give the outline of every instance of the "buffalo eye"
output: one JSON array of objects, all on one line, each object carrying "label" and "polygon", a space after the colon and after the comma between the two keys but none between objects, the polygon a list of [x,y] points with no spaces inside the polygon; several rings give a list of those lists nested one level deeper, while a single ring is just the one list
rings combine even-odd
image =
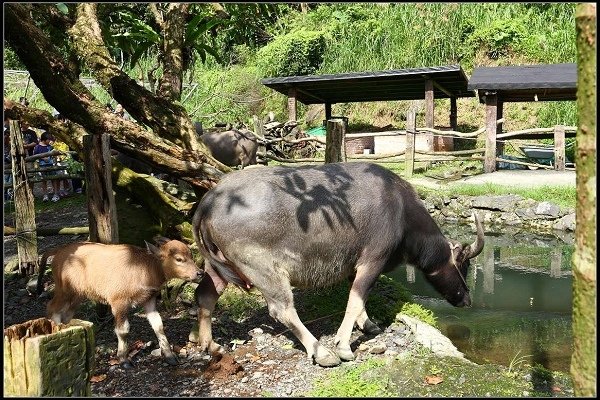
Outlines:
[{"label": "buffalo eye", "polygon": [[179,256],[180,257],[177,257],[175,258],[177,262],[181,263],[182,262],[185,260],[183,258]]}]

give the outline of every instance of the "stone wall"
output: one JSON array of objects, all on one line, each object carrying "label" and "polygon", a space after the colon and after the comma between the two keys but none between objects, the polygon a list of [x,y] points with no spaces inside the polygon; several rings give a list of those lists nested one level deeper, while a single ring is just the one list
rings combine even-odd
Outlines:
[{"label": "stone wall", "polygon": [[563,231],[575,231],[575,209],[564,209],[552,203],[544,201],[540,202],[530,199],[526,199],[518,195],[509,195],[476,196],[439,196],[435,195],[422,199],[427,209],[434,218],[455,222],[466,223],[472,221],[472,212],[477,212],[486,227],[511,226],[534,230],[542,232]]}]

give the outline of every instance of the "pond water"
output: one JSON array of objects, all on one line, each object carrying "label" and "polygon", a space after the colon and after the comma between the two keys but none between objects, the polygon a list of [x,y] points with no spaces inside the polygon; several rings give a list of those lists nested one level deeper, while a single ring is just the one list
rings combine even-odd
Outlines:
[{"label": "pond water", "polygon": [[[573,348],[572,329],[572,271],[571,261],[574,248],[574,235],[566,233],[549,236],[503,229],[503,233],[486,231],[484,251],[472,260],[467,282],[471,290],[472,308],[455,308],[448,303],[431,287],[420,271],[411,266],[401,267],[387,275],[405,285],[414,295],[414,301],[434,311],[438,321],[438,327],[468,359],[478,363],[494,363],[508,366],[512,363],[540,364],[551,370],[568,372]],[[440,226],[447,237],[466,242],[474,240],[474,227],[445,224]]]}]

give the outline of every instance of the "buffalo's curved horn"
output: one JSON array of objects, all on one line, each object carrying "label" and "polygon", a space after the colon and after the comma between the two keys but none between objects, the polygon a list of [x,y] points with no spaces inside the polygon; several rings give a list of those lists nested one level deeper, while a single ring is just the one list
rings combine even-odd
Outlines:
[{"label": "buffalo's curved horn", "polygon": [[475,242],[470,245],[468,255],[465,257],[468,259],[472,258],[478,255],[482,250],[484,246],[484,235],[483,226],[481,222],[478,218],[476,213],[473,213],[477,231],[477,236]]}]

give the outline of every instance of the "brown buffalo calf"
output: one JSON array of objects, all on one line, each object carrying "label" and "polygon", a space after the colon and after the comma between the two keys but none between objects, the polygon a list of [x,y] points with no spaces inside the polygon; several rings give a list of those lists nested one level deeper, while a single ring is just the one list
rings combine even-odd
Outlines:
[{"label": "brown buffalo calf", "polygon": [[52,273],[55,284],[54,296],[47,305],[48,317],[57,323],[66,323],[71,320],[77,307],[86,299],[92,300],[110,305],[115,321],[115,330],[118,340],[117,356],[124,367],[132,367],[127,357],[127,345],[126,338],[129,331],[128,312],[132,306],[143,305],[149,322],[155,333],[162,353],[168,363],[172,365],[177,364],[177,358],[172,352],[164,332],[162,320],[156,308],[156,301],[162,284],[172,278],[195,280],[201,277],[203,273],[194,262],[189,247],[180,241],[160,238],[157,241],[158,247],[146,242],[147,250],[137,246],[122,244],[104,244],[89,242],[71,243],[45,252],[41,259],[37,290],[40,294],[42,290],[42,280],[48,257],[53,255],[52,266]]}]

